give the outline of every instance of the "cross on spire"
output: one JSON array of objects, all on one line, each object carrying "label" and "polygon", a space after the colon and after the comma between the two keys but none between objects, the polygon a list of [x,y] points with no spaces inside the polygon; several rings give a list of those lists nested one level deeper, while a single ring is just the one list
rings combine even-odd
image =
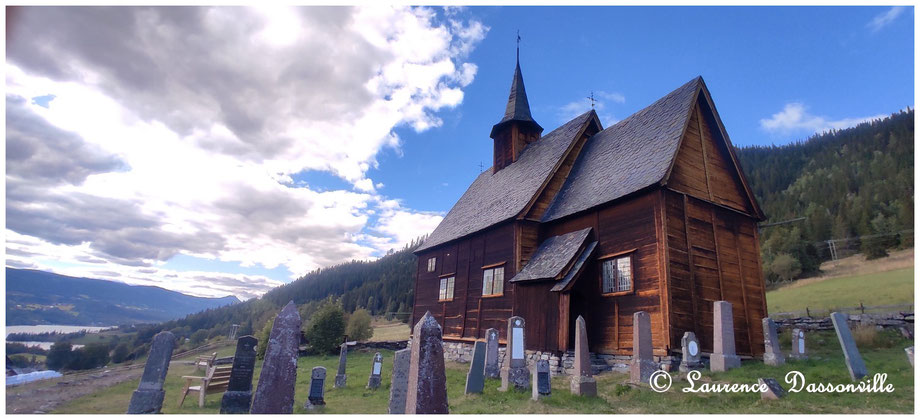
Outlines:
[{"label": "cross on spire", "polygon": [[519,54],[521,37],[520,36],[520,32],[521,31],[517,30],[517,43],[516,56],[518,63],[519,61]]},{"label": "cross on spire", "polygon": [[591,102],[591,108],[594,109],[595,107],[595,103],[596,99],[593,93],[593,91],[591,91],[591,95],[588,97],[586,98],[589,99]]}]

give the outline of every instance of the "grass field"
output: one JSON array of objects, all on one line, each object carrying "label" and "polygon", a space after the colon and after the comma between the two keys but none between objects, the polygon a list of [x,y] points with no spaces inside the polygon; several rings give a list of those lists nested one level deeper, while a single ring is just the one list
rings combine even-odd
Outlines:
[{"label": "grass field", "polygon": [[914,287],[914,268],[907,268],[883,272],[834,278],[826,278],[819,281],[805,281],[801,284],[795,283],[766,292],[769,313],[791,312],[804,311],[806,307],[817,312],[826,309],[859,306],[860,301],[865,306],[889,305],[903,303],[913,303]]},{"label": "grass field", "polygon": [[[597,377],[599,398],[574,397],[568,391],[567,377],[553,378],[553,395],[538,402],[531,401],[529,393],[497,391],[499,380],[487,380],[484,395],[463,395],[467,364],[447,363],[448,397],[452,413],[776,413],[913,413],[913,371],[902,348],[912,344],[893,333],[883,331],[873,346],[865,346],[861,350],[870,373],[888,373],[887,382],[894,385],[894,392],[875,394],[832,393],[828,394],[791,393],[781,401],[761,401],[759,394],[697,394],[680,392],[688,383],[676,377],[670,391],[660,394],[646,388],[633,388],[624,384],[629,376],[618,373],[606,373]],[[372,391],[365,389],[373,355],[372,351],[356,351],[349,354],[347,373],[349,385],[344,389],[332,389],[337,356],[313,356],[299,358],[294,412],[308,413],[302,406],[307,397],[310,368],[320,365],[327,367],[326,396],[327,405],[312,413],[386,413],[393,351],[383,351],[384,361],[381,388]],[[758,361],[745,361],[741,368],[723,373],[704,371],[702,381],[745,384],[756,383],[758,377],[774,377],[788,389],[783,379],[788,371],[801,371],[808,382],[845,384],[850,382],[841,351],[833,332],[820,332],[806,336],[810,359],[805,361],[794,361],[780,367],[769,367]],[[54,413],[124,413],[137,382],[131,381],[95,393],[60,407]],[[221,395],[208,395],[205,408],[199,410],[195,396],[190,396],[181,410],[175,406],[182,384],[181,375],[194,374],[192,366],[171,366],[165,386],[166,396],[163,413],[216,414],[219,410]],[[782,334],[783,347],[789,349],[788,334]],[[255,372],[256,379],[260,371],[260,363]]]},{"label": "grass field", "polygon": [[409,326],[407,324],[396,321],[388,322],[373,323],[374,333],[370,341],[378,342],[381,341],[396,341],[407,340],[411,333]]}]

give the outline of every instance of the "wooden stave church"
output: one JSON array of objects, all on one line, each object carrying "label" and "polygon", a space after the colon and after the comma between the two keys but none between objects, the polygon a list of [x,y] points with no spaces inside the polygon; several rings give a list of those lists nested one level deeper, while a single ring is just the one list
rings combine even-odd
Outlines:
[{"label": "wooden stave church", "polygon": [[[679,353],[682,334],[694,331],[704,354],[713,351],[713,301],[726,300],[732,303],[737,354],[757,358],[765,352],[761,319],[767,316],[757,225],[764,217],[741,168],[703,78],[699,76],[606,130],[592,109],[545,135],[531,115],[518,60],[504,117],[492,128],[493,166],[481,173],[430,236],[414,251],[418,258],[412,324],[429,310],[442,326],[444,341],[469,342],[484,338],[486,329],[497,328],[504,339],[507,318],[521,315],[526,321],[527,350],[560,354],[574,348],[574,321],[580,314],[585,318],[591,352],[626,356],[632,353],[632,313],[643,310],[650,314],[654,355],[667,356]],[[501,292],[484,295],[484,284]],[[503,270],[502,283],[493,282]]]}]

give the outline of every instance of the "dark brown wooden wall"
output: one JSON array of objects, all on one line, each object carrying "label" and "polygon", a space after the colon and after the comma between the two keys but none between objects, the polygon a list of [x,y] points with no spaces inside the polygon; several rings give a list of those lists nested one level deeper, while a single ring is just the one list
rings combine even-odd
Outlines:
[{"label": "dark brown wooden wall", "polygon": [[[656,354],[664,354],[669,344],[661,287],[663,278],[660,272],[661,263],[657,239],[659,226],[657,220],[658,192],[652,191],[544,227],[540,240],[591,226],[598,244],[595,256],[600,257],[610,254],[633,250],[633,271],[635,290],[633,294],[618,296],[601,296],[599,263],[595,258],[586,269],[573,288],[570,299],[571,310],[569,332],[574,331],[572,324],[579,314],[585,318],[591,351],[607,354],[632,354],[632,317],[636,311],[645,311],[650,314],[653,332],[653,344]],[[571,340],[567,347],[574,348]]]},{"label": "dark brown wooden wall", "polygon": [[[484,337],[484,331],[489,328],[499,328],[503,332],[511,313],[513,289],[508,281],[516,272],[514,268],[514,224],[505,223],[488,230],[422,253],[418,255],[418,272],[415,289],[415,304],[413,309],[412,326],[429,310],[442,326],[444,338],[463,338],[472,339]],[[505,272],[504,295],[497,297],[482,298],[482,266],[505,262]],[[451,272],[455,277],[454,300],[447,302],[438,302],[440,279]],[[433,256],[438,258],[436,269],[433,273],[427,272],[427,260]]]}]

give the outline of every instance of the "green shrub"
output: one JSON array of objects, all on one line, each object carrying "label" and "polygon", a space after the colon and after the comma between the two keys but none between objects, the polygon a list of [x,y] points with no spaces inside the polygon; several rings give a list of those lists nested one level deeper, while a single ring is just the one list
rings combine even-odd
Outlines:
[{"label": "green shrub", "polygon": [[346,325],[345,318],[345,314],[339,303],[327,299],[323,304],[311,317],[305,331],[305,335],[313,351],[317,353],[322,353],[331,354],[337,351],[344,338]]},{"label": "green shrub", "polygon": [[359,308],[349,317],[345,335],[346,334],[350,340],[365,341],[369,339],[373,336],[373,328],[371,325],[371,316],[369,312],[363,308]]},{"label": "green shrub", "polygon": [[264,325],[257,336],[258,340],[257,359],[263,360],[266,352],[267,346],[274,320],[274,318],[270,318]]}]

